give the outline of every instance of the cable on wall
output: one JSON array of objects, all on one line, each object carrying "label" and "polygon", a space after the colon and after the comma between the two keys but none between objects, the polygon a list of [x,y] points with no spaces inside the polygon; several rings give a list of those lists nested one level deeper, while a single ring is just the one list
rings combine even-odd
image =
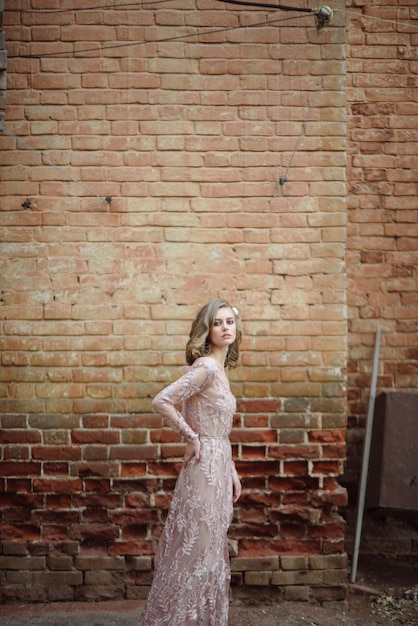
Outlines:
[{"label": "cable on wall", "polygon": [[367,15],[358,12],[339,9],[334,9],[335,13],[339,13],[350,16],[356,17],[362,19],[366,19],[370,20],[386,22],[391,24],[395,26],[400,26],[409,28],[413,28],[418,30],[418,22],[417,24],[385,18],[381,18],[377,16]]},{"label": "cable on wall", "polygon": [[[385,22],[400,26],[418,29],[418,25],[396,20],[363,14],[359,12],[340,9],[332,9],[325,5],[319,9],[295,7],[291,7],[266,3],[245,2],[244,0],[218,0],[222,2],[256,8],[269,8],[286,11],[301,12],[314,15],[319,22],[318,27],[323,27],[319,24],[326,25],[332,18],[329,13],[339,13],[359,18]],[[105,9],[121,9],[129,7],[140,9],[144,7],[156,5],[164,3],[174,2],[176,0],[150,0],[142,2],[131,2],[117,5],[113,4],[109,4],[90,7],[84,7],[69,9],[34,9],[4,8],[4,12],[18,12],[24,14],[49,14],[81,12]]]},{"label": "cable on wall", "polygon": [[229,4],[244,6],[251,8],[265,8],[290,12],[300,12],[314,15],[318,30],[322,28],[332,20],[333,16],[333,11],[329,6],[324,6],[318,9],[314,8],[297,7],[293,6],[279,5],[269,3],[248,1],[242,0],[217,0]]},{"label": "cable on wall", "polygon": [[[48,159],[41,151],[37,150],[28,144],[23,140],[19,137],[9,131],[4,129],[3,133],[8,136],[15,139],[19,143],[26,149],[35,154],[39,155],[41,158],[43,163],[52,167],[82,188],[105,202],[110,205],[112,199],[111,196],[102,197],[97,193],[86,185],[74,177],[65,170]],[[30,203],[28,200],[29,206],[22,205],[23,208],[30,208]]]},{"label": "cable on wall", "polygon": [[261,8],[271,8],[276,10],[289,11],[294,11],[298,12],[311,13],[315,12],[315,9],[300,7],[291,7],[282,5],[260,2],[256,2],[241,0],[218,0],[218,1],[230,4],[241,5],[241,6]]},{"label": "cable on wall", "polygon": [[39,59],[47,57],[54,57],[64,55],[71,55],[76,58],[75,55],[88,52],[95,52],[138,45],[156,43],[163,43],[185,39],[221,33],[229,31],[242,30],[259,26],[263,26],[300,18],[305,18],[306,14],[303,15],[274,19],[268,21],[264,20],[250,24],[220,28],[220,29],[200,31],[193,33],[182,34],[156,40],[146,39],[133,42],[128,42],[92,48],[88,48],[61,52],[57,51],[43,54],[12,55],[8,55],[8,59],[15,58],[32,58]]},{"label": "cable on wall", "polygon": [[[74,51],[69,51],[46,53],[42,55],[21,55],[9,56],[9,58],[30,58],[39,59],[45,57],[68,55],[75,57],[81,53],[103,51],[111,49],[153,43],[161,43],[178,40],[183,40],[195,37],[205,36],[222,32],[238,30],[282,22],[293,19],[314,15],[319,29],[330,22],[333,17],[334,12],[329,6],[324,6],[319,9],[270,4],[266,2],[256,2],[241,0],[217,0],[225,3],[258,9],[265,8],[290,12],[296,12],[300,15],[285,18],[266,20],[255,23],[185,34],[154,40],[144,40],[110,45],[93,48],[87,48]],[[97,197],[110,204],[111,196],[104,198],[73,177],[64,170],[47,159],[40,153],[11,133],[4,131],[8,135],[15,138],[26,148],[40,155],[45,163],[53,167],[62,173],[68,178]],[[362,19],[381,21],[418,29],[418,25],[364,14],[353,11],[335,9],[335,13],[341,13]],[[305,120],[284,174],[277,181],[274,188],[274,198],[279,186],[283,189],[288,180],[287,176],[295,155],[305,131]],[[96,9],[133,7],[140,8],[147,5],[161,4],[163,2],[170,2],[174,0],[151,0],[143,3],[129,3],[117,5],[103,5],[93,8]],[[60,13],[78,11],[93,10],[92,6],[78,9],[35,10],[15,9],[15,11],[34,13]]]},{"label": "cable on wall", "polygon": [[302,125],[302,128],[297,140],[286,169],[284,174],[280,176],[280,177],[276,183],[274,189],[274,198],[276,198],[277,189],[279,185],[284,188],[284,186],[288,180],[287,175],[292,163],[295,154],[297,150],[300,143],[302,137],[305,133],[305,121]]},{"label": "cable on wall", "polygon": [[[334,12],[330,7],[323,6],[315,15],[313,9],[309,9],[309,13],[304,12],[299,15],[290,17],[258,22],[252,24],[248,24],[212,30],[203,31],[170,37],[157,40],[142,40],[126,43],[115,44],[93,48],[87,48],[71,51],[54,52],[34,55],[33,54],[19,55],[8,55],[8,59],[19,58],[33,58],[38,59],[48,57],[54,57],[69,54],[75,55],[90,52],[96,52],[119,48],[152,43],[162,43],[194,37],[204,36],[224,32],[238,30],[286,21],[286,20],[302,18],[313,13],[318,21],[319,19],[318,29],[322,27],[323,20],[330,21],[328,11]],[[335,9],[335,12],[349,15],[357,17],[361,19],[384,21],[395,25],[418,29],[418,24],[414,24],[366,15],[357,12]],[[249,6],[262,7],[257,3],[248,3],[241,0],[218,0],[218,1],[244,4]],[[269,5],[276,10],[279,5]],[[159,1],[171,1],[169,0],[156,0]],[[292,11],[296,9],[292,8]],[[80,11],[85,9],[79,9]]]}]

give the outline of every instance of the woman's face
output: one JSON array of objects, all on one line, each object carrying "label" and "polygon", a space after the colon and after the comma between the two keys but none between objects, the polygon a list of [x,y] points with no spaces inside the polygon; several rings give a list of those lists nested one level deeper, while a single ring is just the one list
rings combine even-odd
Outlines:
[{"label": "woman's face", "polygon": [[217,311],[213,325],[209,333],[209,339],[213,347],[222,348],[226,348],[234,342],[236,338],[236,320],[233,311],[228,307],[221,307]]}]

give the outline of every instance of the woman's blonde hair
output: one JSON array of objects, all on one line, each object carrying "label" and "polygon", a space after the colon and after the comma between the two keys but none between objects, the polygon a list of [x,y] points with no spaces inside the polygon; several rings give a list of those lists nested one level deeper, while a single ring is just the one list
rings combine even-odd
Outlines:
[{"label": "woman's blonde hair", "polygon": [[238,311],[233,307],[225,299],[214,299],[201,308],[192,324],[188,342],[186,346],[186,361],[190,366],[199,357],[211,355],[212,347],[209,337],[210,331],[214,324],[217,312],[221,308],[230,308],[233,312],[236,324],[236,340],[229,346],[225,361],[225,367],[236,368],[239,352],[239,344],[241,340],[242,333],[239,327],[240,320]]}]

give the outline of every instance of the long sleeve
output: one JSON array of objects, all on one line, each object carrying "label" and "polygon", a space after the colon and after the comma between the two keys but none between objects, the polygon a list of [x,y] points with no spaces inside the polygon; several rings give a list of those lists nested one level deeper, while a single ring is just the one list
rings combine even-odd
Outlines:
[{"label": "long sleeve", "polygon": [[183,416],[175,406],[181,404],[188,398],[200,392],[207,384],[212,375],[211,371],[206,367],[192,367],[189,371],[173,383],[164,389],[153,399],[152,404],[154,410],[160,414],[168,425],[181,436],[189,441],[193,441],[199,436],[188,424]]}]

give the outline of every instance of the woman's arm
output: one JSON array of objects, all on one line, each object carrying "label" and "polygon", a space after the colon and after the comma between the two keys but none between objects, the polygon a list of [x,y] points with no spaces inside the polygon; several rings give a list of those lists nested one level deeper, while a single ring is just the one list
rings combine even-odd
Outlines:
[{"label": "woman's arm", "polygon": [[195,444],[198,440],[198,435],[189,425],[183,416],[176,407],[181,404],[188,398],[200,392],[206,385],[210,377],[210,371],[205,367],[193,367],[185,374],[173,383],[164,389],[153,399],[152,404],[154,410],[160,414],[168,425],[183,438],[190,442]]},{"label": "woman's arm", "polygon": [[232,460],[232,471],[233,495],[233,503],[237,502],[241,494],[241,483],[235,465],[235,464]]}]

